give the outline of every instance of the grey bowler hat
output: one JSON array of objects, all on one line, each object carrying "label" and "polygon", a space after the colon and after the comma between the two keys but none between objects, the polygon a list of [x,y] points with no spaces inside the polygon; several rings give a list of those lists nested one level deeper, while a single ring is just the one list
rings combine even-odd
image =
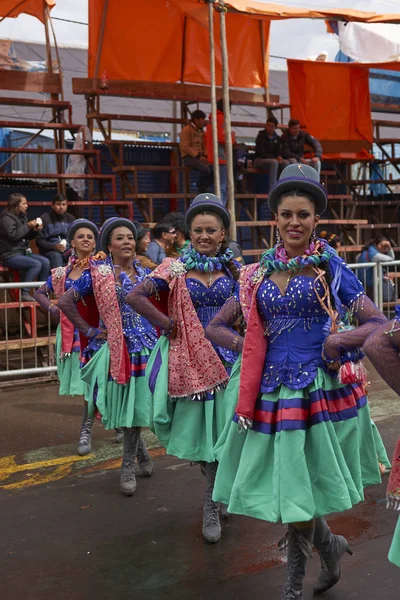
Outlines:
[{"label": "grey bowler hat", "polygon": [[311,166],[301,163],[291,164],[283,170],[278,181],[271,187],[268,196],[268,206],[275,215],[277,213],[278,203],[282,195],[291,191],[303,191],[309,193],[315,200],[316,213],[320,215],[326,210],[328,201],[326,190],[319,182],[319,176],[316,170]]},{"label": "grey bowler hat", "polygon": [[83,218],[80,218],[73,221],[68,231],[67,235],[67,239],[70,244],[77,230],[81,228],[85,228],[90,229],[93,233],[95,237],[96,243],[97,244],[99,237],[99,231],[97,227],[94,223],[87,219]]},{"label": "grey bowler hat", "polygon": [[135,225],[128,219],[120,217],[113,217],[106,220],[103,224],[100,231],[100,247],[103,252],[107,253],[108,251],[109,236],[113,229],[124,226],[128,228],[132,233],[136,243],[137,237],[137,231]]},{"label": "grey bowler hat", "polygon": [[228,211],[224,206],[220,198],[213,194],[209,193],[203,193],[196,196],[193,200],[185,215],[185,223],[187,228],[190,229],[190,226],[193,219],[197,214],[206,211],[210,211],[214,212],[220,216],[222,220],[225,229],[228,230],[230,226],[230,216]]}]

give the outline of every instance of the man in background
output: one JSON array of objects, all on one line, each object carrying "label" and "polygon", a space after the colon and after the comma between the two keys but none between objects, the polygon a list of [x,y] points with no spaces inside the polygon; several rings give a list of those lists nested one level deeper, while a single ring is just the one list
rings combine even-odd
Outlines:
[{"label": "man in background", "polygon": [[67,200],[60,194],[56,194],[52,200],[52,207],[50,211],[41,215],[43,227],[36,239],[36,243],[39,249],[40,254],[46,257],[50,260],[51,268],[63,266],[68,262],[65,256],[65,252],[67,248],[67,234],[70,227],[75,218],[75,216],[67,212],[68,208]]},{"label": "man in background", "polygon": [[[281,138],[282,144],[282,154],[284,161],[284,166],[291,164],[301,163],[311,165],[320,175],[322,152],[322,147],[319,141],[308,133],[300,128],[300,121],[296,119],[290,119],[288,126],[288,131],[283,134]],[[306,144],[311,147],[314,153],[313,158],[304,158],[304,145]]]},{"label": "man in background", "polygon": [[206,116],[204,112],[200,110],[196,110],[192,113],[190,123],[183,128],[180,135],[180,151],[183,165],[199,171],[200,175],[197,184],[199,193],[205,193],[211,183],[212,178],[211,174],[211,170],[207,160],[204,130],[206,122]]},{"label": "man in background", "polygon": [[160,222],[153,227],[152,234],[154,239],[148,246],[147,250],[144,254],[154,263],[158,265],[167,257],[167,253],[174,245],[176,238],[175,228],[169,222]]},{"label": "man in background", "polygon": [[279,165],[283,163],[282,152],[282,146],[281,137],[276,133],[276,129],[278,122],[274,116],[270,116],[267,120],[265,128],[259,131],[256,140],[256,157],[254,161],[254,167],[264,170],[268,172],[269,184],[270,187],[277,181]]}]

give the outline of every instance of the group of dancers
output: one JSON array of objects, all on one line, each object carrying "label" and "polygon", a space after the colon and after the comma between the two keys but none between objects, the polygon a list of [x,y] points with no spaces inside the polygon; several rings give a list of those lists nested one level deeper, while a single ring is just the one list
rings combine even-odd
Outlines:
[{"label": "group of dancers", "polygon": [[[201,194],[194,199],[185,216],[192,244],[177,258],[166,258],[154,271],[144,270],[135,258],[137,231],[131,220],[115,217],[107,220],[100,230],[86,218],[74,221],[68,234],[73,253],[67,266],[57,268],[34,296],[59,322],[56,350],[61,394],[84,395],[84,411],[78,454],[91,452],[91,429],[96,412],[100,414],[104,427],[124,436],[120,486],[123,494],[130,496],[136,491],[135,460],[144,474],[150,477],[154,467],[141,436],[141,428],[150,426],[169,455],[200,464],[206,483],[202,531],[206,542],[217,543],[221,536],[220,510],[288,525],[288,532],[278,546],[289,552],[282,600],[302,599],[306,566],[314,545],[321,557],[321,571],[313,593],[321,594],[339,582],[341,558],[351,551],[345,537],[331,533],[325,515],[346,510],[364,500],[364,487],[381,482],[380,464],[391,467],[379,434],[370,416],[365,377],[361,361],[363,347],[384,378],[400,393],[395,367],[399,362],[400,322],[389,322],[368,297],[353,272],[326,242],[316,237],[315,228],[327,205],[327,196],[314,168],[298,164],[286,167],[269,193],[268,204],[276,216],[278,236],[275,246],[263,254],[259,263],[240,268],[226,242],[231,216],[214,194]],[[389,487],[392,504],[400,503],[400,465],[394,464]],[[400,565],[400,528],[393,543],[390,559]]]}]

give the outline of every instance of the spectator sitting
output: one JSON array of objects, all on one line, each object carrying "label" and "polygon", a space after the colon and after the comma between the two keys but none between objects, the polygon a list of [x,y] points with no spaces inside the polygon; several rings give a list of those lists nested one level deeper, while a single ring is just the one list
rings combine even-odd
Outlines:
[{"label": "spectator sitting", "polygon": [[[29,246],[28,240],[35,238],[38,234],[42,226],[40,218],[34,220],[28,221],[26,213],[28,208],[27,199],[22,194],[14,193],[9,196],[7,208],[0,214],[0,262],[6,267],[20,272],[20,277],[22,282],[45,281],[49,275],[50,271],[50,264],[47,258],[33,253]],[[21,294],[21,300],[25,302],[36,302],[29,292],[29,288],[23,288]]]},{"label": "spectator sitting", "polygon": [[[220,194],[224,207],[227,203],[227,172],[225,146],[225,122],[223,101],[221,98],[217,103],[217,132],[218,156],[220,179]],[[206,134],[206,138],[207,156],[209,164],[213,165],[213,140],[211,120],[211,116],[207,125]],[[236,144],[236,138],[234,133],[232,131],[232,143],[234,147]],[[236,160],[240,160],[238,156]]]},{"label": "spectator sitting", "polygon": [[36,241],[40,254],[46,257],[50,260],[51,268],[63,266],[67,263],[67,259],[64,254],[67,247],[67,234],[70,227],[76,217],[67,212],[68,206],[67,200],[59,193],[52,198],[52,207],[50,211],[41,215],[43,227],[38,236]]},{"label": "spectator sitting", "polygon": [[192,113],[190,123],[183,128],[180,135],[180,151],[183,163],[186,166],[198,170],[200,175],[197,185],[199,193],[206,192],[209,186],[212,182],[212,172],[207,160],[204,131],[206,120],[206,116],[204,112],[200,110],[196,110]]},{"label": "spectator sitting", "polygon": [[147,268],[151,270],[155,269],[158,265],[145,255],[146,252],[150,243],[150,233],[149,229],[145,229],[140,223],[135,221],[134,224],[136,228],[137,232],[136,253],[136,257],[139,262],[143,268]]},{"label": "spectator sitting", "polygon": [[189,247],[190,243],[190,236],[189,232],[186,227],[185,223],[185,219],[183,214],[178,212],[171,212],[164,217],[161,222],[164,223],[169,223],[175,230],[176,237],[174,245],[168,250],[167,255],[171,257],[178,257]]},{"label": "spectator sitting", "polygon": [[322,238],[323,239],[333,248],[337,251],[339,250],[341,243],[340,237],[338,236],[334,233],[325,231],[321,231],[318,237]]},{"label": "spectator sitting", "polygon": [[280,136],[276,134],[276,128],[278,123],[275,117],[271,116],[267,120],[265,128],[259,131],[256,140],[256,156],[253,167],[268,171],[269,184],[270,188],[277,180],[279,164],[282,164],[283,160],[282,155],[282,145]]},{"label": "spectator sitting", "polygon": [[145,254],[150,260],[158,265],[166,258],[167,252],[175,242],[176,235],[174,227],[169,222],[161,222],[156,224],[152,232],[154,240],[150,242],[147,250]]},{"label": "spectator sitting", "polygon": [[[369,241],[363,248],[361,252],[356,258],[356,263],[362,263],[371,262],[375,263],[388,262],[395,260],[395,255],[390,242],[386,237],[380,236]],[[373,293],[373,267],[357,269],[357,276],[363,284],[368,294],[372,299]],[[382,282],[383,302],[389,302],[393,300],[395,291],[395,287],[387,271],[382,270],[383,278]]]},{"label": "spectator sitting", "polygon": [[[288,124],[288,131],[283,134],[281,138],[282,145],[283,167],[290,165],[288,164],[302,163],[312,165],[320,175],[321,165],[322,147],[319,141],[308,133],[300,129],[300,121],[291,118]],[[310,159],[304,158],[304,147],[305,143],[313,149],[315,155]]]}]

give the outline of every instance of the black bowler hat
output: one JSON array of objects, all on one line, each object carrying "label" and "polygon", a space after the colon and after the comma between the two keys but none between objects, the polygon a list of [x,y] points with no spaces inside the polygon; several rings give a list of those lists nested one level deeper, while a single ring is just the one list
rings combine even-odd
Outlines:
[{"label": "black bowler hat", "polygon": [[133,223],[136,229],[137,233],[137,241],[138,241],[151,230],[143,227],[142,224],[137,221],[134,221]]},{"label": "black bowler hat", "polygon": [[328,201],[326,190],[319,182],[319,176],[316,170],[312,167],[299,162],[298,164],[291,164],[283,170],[278,181],[272,186],[268,194],[268,206],[275,215],[277,213],[278,203],[282,195],[288,192],[295,191],[303,191],[308,193],[314,198],[315,202],[316,213],[320,215],[326,210]]},{"label": "black bowler hat", "polygon": [[135,225],[128,219],[120,217],[113,217],[106,220],[103,224],[100,231],[100,247],[103,252],[107,253],[108,249],[109,237],[113,229],[124,226],[128,228],[132,233],[136,243],[137,237],[137,231]]},{"label": "black bowler hat", "polygon": [[81,228],[85,228],[90,229],[93,233],[95,237],[96,243],[97,244],[99,237],[99,231],[97,227],[94,223],[87,219],[83,218],[79,218],[72,222],[71,226],[68,231],[67,235],[67,239],[70,244],[77,230]]},{"label": "black bowler hat", "polygon": [[221,200],[216,195],[209,193],[203,193],[196,196],[193,200],[185,215],[185,223],[187,228],[190,229],[191,223],[194,217],[199,213],[206,211],[210,211],[214,212],[220,216],[223,222],[224,227],[227,231],[230,226],[230,216],[228,211],[224,206]]}]

